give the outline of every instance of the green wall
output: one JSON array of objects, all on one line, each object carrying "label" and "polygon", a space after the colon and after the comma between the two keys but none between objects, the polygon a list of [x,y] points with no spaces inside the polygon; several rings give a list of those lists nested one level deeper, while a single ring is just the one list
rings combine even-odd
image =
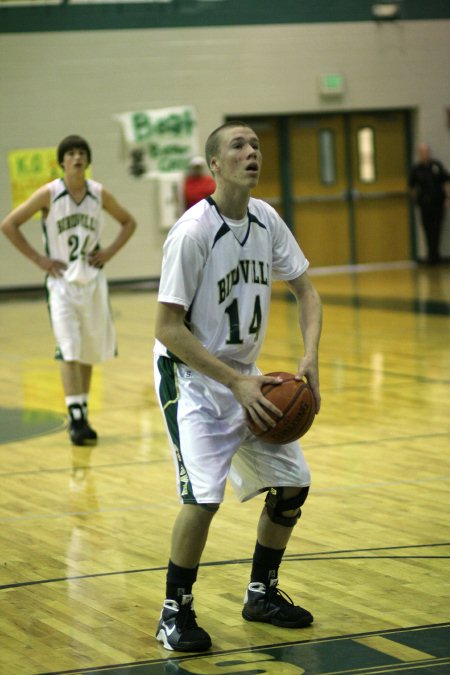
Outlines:
[{"label": "green wall", "polygon": [[[58,31],[192,27],[303,23],[357,22],[373,20],[371,10],[373,4],[384,0],[212,0],[176,0],[151,2],[72,5],[65,0],[59,5],[50,5],[19,7],[0,6],[0,33],[16,33]],[[398,0],[401,7],[401,20],[433,20],[450,18],[450,0]]]}]

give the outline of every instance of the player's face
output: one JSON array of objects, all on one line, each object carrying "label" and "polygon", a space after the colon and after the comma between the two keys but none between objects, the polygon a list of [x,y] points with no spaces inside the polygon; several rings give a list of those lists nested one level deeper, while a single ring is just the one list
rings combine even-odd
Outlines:
[{"label": "player's face", "polygon": [[88,160],[88,155],[86,151],[82,148],[73,148],[64,153],[62,164],[65,173],[74,172],[84,172],[87,168],[89,163]]},{"label": "player's face", "polygon": [[247,127],[231,127],[222,130],[220,140],[220,150],[216,158],[214,157],[211,164],[217,179],[248,188],[254,187],[258,183],[262,160],[258,137],[253,130]]}]

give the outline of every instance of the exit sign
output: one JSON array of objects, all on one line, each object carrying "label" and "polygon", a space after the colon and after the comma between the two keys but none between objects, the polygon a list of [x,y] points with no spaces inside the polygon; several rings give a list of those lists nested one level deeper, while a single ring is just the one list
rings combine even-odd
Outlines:
[{"label": "exit sign", "polygon": [[342,74],[336,73],[332,73],[319,76],[319,93],[323,96],[338,96],[344,94],[344,78]]}]

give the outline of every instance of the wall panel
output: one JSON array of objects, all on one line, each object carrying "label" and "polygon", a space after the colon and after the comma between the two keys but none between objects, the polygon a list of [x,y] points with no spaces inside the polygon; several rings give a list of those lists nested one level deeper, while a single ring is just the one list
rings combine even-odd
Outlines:
[{"label": "wall panel", "polygon": [[[10,210],[11,200],[6,156],[11,149],[54,146],[65,134],[76,132],[86,136],[93,146],[93,176],[104,183],[135,215],[140,225],[134,237],[109,266],[109,276],[115,280],[159,276],[163,235],[160,231],[153,185],[132,180],[121,155],[119,129],[113,117],[114,113],[192,103],[197,108],[202,144],[209,130],[220,124],[226,115],[250,115],[397,108],[417,109],[417,137],[430,141],[443,161],[449,165],[447,116],[450,51],[450,20],[398,22],[380,25],[376,23],[298,24],[224,27],[56,32],[0,35],[1,74],[0,145],[0,202],[2,214]],[[0,249],[0,288],[41,283],[43,275],[3,240]],[[346,92],[342,99],[323,101],[318,94],[317,77],[326,72],[340,72],[346,77]],[[39,226],[32,224],[26,228],[39,240]]]}]

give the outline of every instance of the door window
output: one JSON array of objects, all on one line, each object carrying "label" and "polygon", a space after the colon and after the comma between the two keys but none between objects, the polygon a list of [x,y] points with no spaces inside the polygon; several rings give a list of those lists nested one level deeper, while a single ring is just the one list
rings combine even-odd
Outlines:
[{"label": "door window", "polygon": [[320,129],[318,137],[319,146],[320,170],[320,178],[322,183],[326,185],[332,185],[336,183],[336,168],[335,145],[334,131],[331,129]]},{"label": "door window", "polygon": [[357,143],[358,165],[359,180],[363,183],[369,184],[375,182],[376,178],[375,151],[375,139],[374,128],[367,126],[358,129],[357,134]]}]

